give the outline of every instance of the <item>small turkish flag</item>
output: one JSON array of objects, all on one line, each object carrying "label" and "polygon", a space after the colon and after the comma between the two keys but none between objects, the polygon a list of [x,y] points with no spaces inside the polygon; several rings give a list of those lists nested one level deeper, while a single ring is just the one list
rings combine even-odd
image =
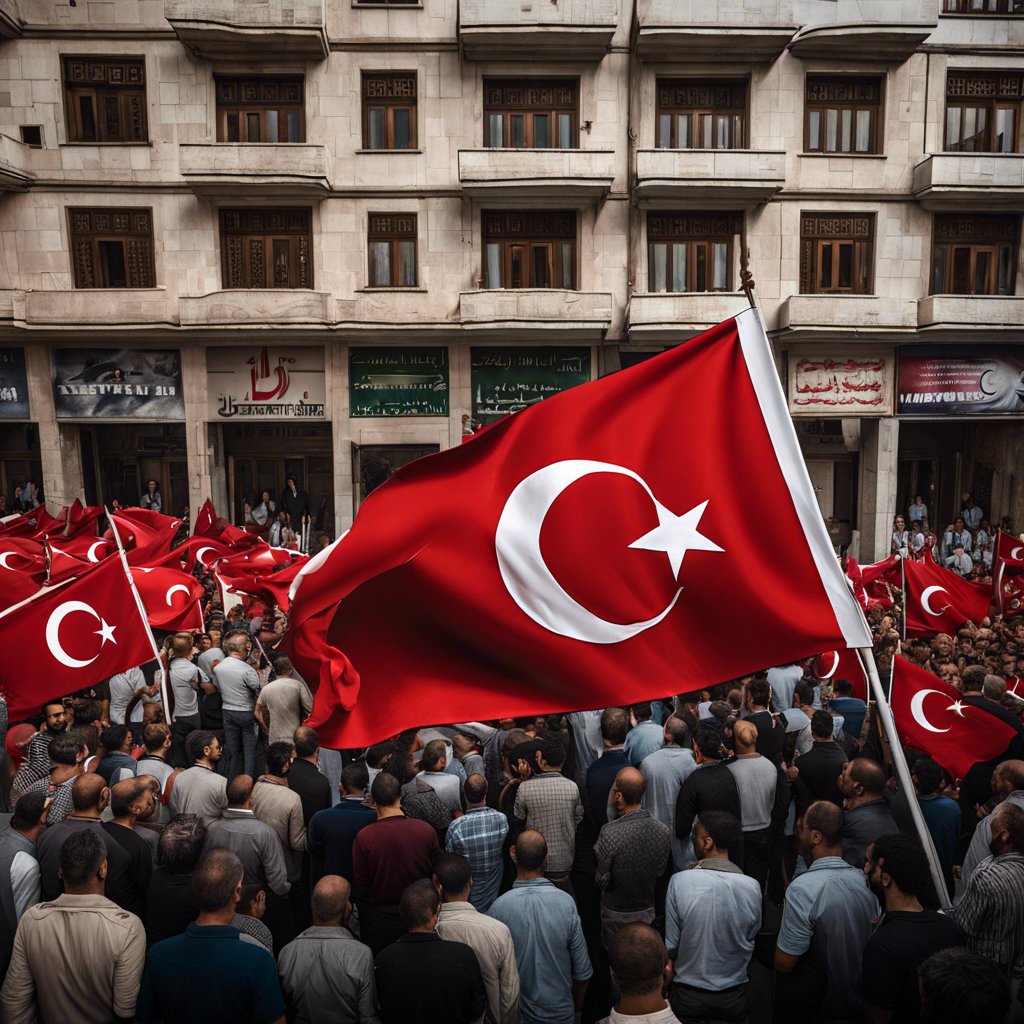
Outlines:
[{"label": "small turkish flag", "polygon": [[182,564],[189,573],[198,565],[205,569],[211,569],[218,561],[231,557],[235,552],[231,547],[213,538],[195,536],[163,555],[151,558],[151,564],[170,566],[180,568]]},{"label": "small turkish flag", "polygon": [[929,554],[922,562],[905,561],[904,568],[906,587],[906,636],[934,636],[939,633],[954,635],[965,622],[971,621],[977,624],[989,614],[991,601],[991,590],[985,585],[964,580],[956,574],[936,564]]},{"label": "small turkish flag", "polygon": [[925,751],[937,763],[957,778],[964,778],[976,763],[990,761],[1002,755],[1017,735],[1016,731],[1004,721],[982,709],[963,703],[961,693],[940,679],[896,655],[893,660],[893,675],[890,703],[896,726],[902,742],[912,748]]},{"label": "small turkish flag", "polygon": [[752,309],[648,361],[546,399],[491,426],[468,443],[407,464],[367,497],[350,532],[304,564],[293,584],[287,645],[302,675],[317,689],[311,723],[329,746],[362,746],[414,725],[618,705],[700,687],[841,646],[870,647],[867,625],[838,564],[813,493],[761,321]]},{"label": "small turkish flag", "polygon": [[848,648],[824,653],[815,658],[812,669],[816,677],[824,681],[845,679],[852,684],[852,697],[867,701],[868,697],[868,682],[863,666],[856,651]]},{"label": "small turkish flag", "polygon": [[181,525],[180,519],[152,510],[132,508],[110,513],[110,519],[116,527],[130,565],[143,565],[168,553],[174,538]]},{"label": "small turkish flag", "polygon": [[[0,689],[6,697],[12,722],[35,715],[43,701],[71,693],[127,669],[141,665],[153,659],[151,638],[136,601],[120,558],[107,558],[79,579],[44,590],[33,598],[0,614],[0,648],[8,653],[0,662]],[[13,653],[18,651],[29,652],[30,668]]]},{"label": "small turkish flag", "polygon": [[133,567],[131,571],[146,613],[149,625],[160,630],[191,632],[204,630],[204,625],[200,602],[205,594],[203,586],[191,575],[174,568],[162,567]]},{"label": "small turkish flag", "polygon": [[193,535],[197,537],[210,536],[215,534],[215,526],[217,519],[215,508],[210,498],[207,498],[197,513],[194,524]]},{"label": "small turkish flag", "polygon": [[292,583],[301,570],[304,564],[309,561],[309,556],[300,556],[278,571],[273,568],[258,568],[254,571],[243,572],[233,566],[234,558],[218,564],[217,573],[223,583],[231,592],[256,597],[269,597],[282,611],[287,612],[290,606],[289,591]]}]

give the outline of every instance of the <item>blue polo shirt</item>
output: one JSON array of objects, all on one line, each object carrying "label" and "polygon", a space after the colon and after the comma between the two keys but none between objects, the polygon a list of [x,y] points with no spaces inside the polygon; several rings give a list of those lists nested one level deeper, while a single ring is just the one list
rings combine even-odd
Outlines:
[{"label": "blue polo shirt", "polygon": [[185,933],[155,944],[148,952],[136,1008],[136,1018],[141,1023],[178,1021],[193,1024],[271,1024],[285,1015],[285,1004],[274,959],[264,948],[241,940],[239,929],[229,926],[199,926],[190,922]]}]

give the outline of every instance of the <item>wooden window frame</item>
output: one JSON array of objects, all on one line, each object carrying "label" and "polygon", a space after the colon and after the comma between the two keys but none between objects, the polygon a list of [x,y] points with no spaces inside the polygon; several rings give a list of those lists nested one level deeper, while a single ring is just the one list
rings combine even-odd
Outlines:
[{"label": "wooden window frame", "polygon": [[[656,293],[690,294],[733,291],[734,285],[733,265],[736,239],[741,230],[741,214],[732,212],[682,213],[650,211],[647,216],[648,272],[648,293],[654,293],[654,245],[667,245],[666,264],[666,288]],[[723,287],[697,288],[698,251],[703,248],[710,255],[705,265],[710,268],[709,277],[713,284],[713,247],[717,244],[726,244],[726,279]],[[673,249],[682,245],[686,250],[686,288],[680,293],[671,287],[671,269],[674,264]]]},{"label": "wooden window frame", "polygon": [[[947,72],[943,124],[943,148],[945,152],[966,152],[989,153],[999,152],[1020,153],[1024,148],[1024,70],[1012,69],[997,71],[966,69],[951,69]],[[965,145],[961,142],[950,143],[950,111],[955,110],[983,109],[988,117],[982,142],[979,147]],[[1011,111],[1014,120],[1012,147],[1000,151],[995,149],[996,115],[1001,110]]]},{"label": "wooden window frame", "polygon": [[[929,294],[1011,296],[1015,293],[1017,264],[1019,256],[1019,237],[1020,217],[997,214],[971,214],[949,213],[934,215],[932,238],[932,263]],[[971,286],[967,291],[954,290],[955,254],[958,249],[968,251],[969,264],[968,275]],[[983,252],[989,253],[992,257],[986,289],[978,292],[972,288],[976,278],[977,258]],[[1006,260],[1009,272],[1004,288],[999,290],[999,269],[1001,257]],[[942,289],[935,290],[936,278],[942,276]]]},{"label": "wooden window frame", "polygon": [[[482,259],[482,276],[485,288],[518,289],[546,288],[564,290],[577,290],[579,274],[579,254],[576,210],[541,210],[531,211],[483,210],[481,215]],[[492,285],[488,278],[488,245],[500,246],[500,284]],[[561,244],[568,244],[572,263],[571,282],[564,281],[560,257]],[[544,267],[549,284],[536,284],[538,252],[544,256]],[[517,257],[520,261],[521,280],[528,282],[513,285]]]},{"label": "wooden window frame", "polygon": [[[579,102],[580,84],[578,78],[547,79],[499,77],[494,76],[483,79],[483,144],[485,148],[536,148],[535,122],[537,117],[546,116],[550,118],[549,140],[552,144],[541,148],[550,149],[579,149]],[[569,138],[571,143],[567,148],[556,145],[560,135],[558,123],[559,115],[570,116]],[[519,116],[523,117],[523,146],[512,146],[512,119]],[[491,143],[491,119],[501,115],[503,138],[500,146]],[[515,90],[522,90],[527,94],[519,98]],[[559,90],[565,91],[560,97]]]},{"label": "wooden window frame", "polygon": [[[807,73],[804,82],[803,154],[842,157],[863,157],[884,155],[885,75],[860,75]],[[852,98],[842,100],[834,99],[811,99],[811,89],[820,82],[834,86],[855,83],[874,84],[877,88],[877,100]],[[848,150],[839,149],[831,150],[825,148],[827,111],[835,109],[839,113],[851,111],[851,144],[855,147]],[[872,114],[869,149],[865,150],[856,150],[856,113],[865,108]],[[810,115],[815,112],[821,115],[819,130],[820,148],[811,149]]]},{"label": "wooden window frame", "polygon": [[[247,143],[258,142],[272,144],[303,143],[306,139],[305,104],[305,83],[303,75],[214,75],[216,113],[217,141],[221,143]],[[243,138],[243,119],[249,115],[257,115],[260,138]],[[298,139],[280,138],[282,125],[287,136],[287,115],[291,113],[298,113]],[[267,114],[275,110],[279,114],[278,139],[276,143],[268,138]],[[238,114],[239,139],[229,140],[228,119],[231,114]],[[275,98],[272,94],[274,86],[279,90],[298,87],[298,98]],[[230,96],[233,91],[238,93],[237,97]]]},{"label": "wooden window frame", "polygon": [[[1024,0],[944,0],[942,14],[958,14],[970,16],[1010,17],[1024,15]],[[981,10],[973,4],[981,2]]]},{"label": "wooden window frame", "polygon": [[[223,288],[273,290],[310,289],[314,287],[312,251],[312,209],[308,207],[286,207],[282,208],[221,208],[219,217],[222,263]],[[278,283],[275,274],[276,252],[286,245],[288,264],[288,284]],[[253,243],[260,245],[262,249],[255,248]]]},{"label": "wooden window frame", "polygon": [[[361,75],[361,105],[363,150],[375,152],[408,152],[418,149],[418,73],[414,70],[396,70],[392,71],[362,70]],[[389,81],[393,82],[400,80],[412,83],[412,96],[370,96],[371,83]],[[370,143],[370,111],[383,108],[385,119],[385,146],[373,148]],[[409,111],[409,146],[397,147],[394,143],[394,114],[399,108]]]},{"label": "wooden window frame", "polygon": [[[875,227],[875,215],[871,213],[805,213],[800,214],[800,294],[871,295],[873,288]],[[836,254],[832,259],[832,282],[836,282],[839,276],[841,248],[845,245],[853,245],[852,286],[846,289],[834,283],[824,287],[819,284],[825,251]],[[863,290],[857,283],[864,280]]]},{"label": "wooden window frame", "polygon": [[[750,81],[745,78],[708,78],[668,76],[656,78],[655,147],[663,149],[719,149],[740,150],[747,148],[749,136]],[[722,147],[715,145],[715,119],[723,116],[729,119],[733,145]],[[679,145],[679,117],[691,118],[692,145],[684,147]],[[664,116],[670,116],[670,146],[660,146],[660,120]],[[703,138],[703,116],[712,117],[712,137],[709,141]],[[736,129],[734,120],[740,118],[741,139],[735,140]],[[741,90],[742,96],[738,100],[737,95]]]},{"label": "wooden window frame", "polygon": [[[141,55],[101,55],[61,54],[61,63],[67,142],[72,143],[103,145],[145,145],[149,142],[145,57]],[[88,99],[92,102],[95,137],[87,138],[81,112],[81,99]],[[111,124],[116,122],[116,129],[111,133]],[[113,122],[108,115],[116,112]]]},{"label": "wooden window frame", "polygon": [[[75,289],[91,289],[122,288],[143,289],[156,287],[153,220],[152,207],[67,207],[67,219],[73,281]],[[119,243],[123,245],[126,284],[113,286],[106,277],[105,267],[100,255],[100,244],[110,242]]]},{"label": "wooden window frame", "polygon": [[[367,231],[368,287],[381,289],[396,288],[418,288],[418,214],[414,212],[408,213],[368,213]],[[381,284],[374,281],[372,247],[375,242],[389,244],[390,284]],[[401,282],[401,245],[412,242],[412,283]]]}]

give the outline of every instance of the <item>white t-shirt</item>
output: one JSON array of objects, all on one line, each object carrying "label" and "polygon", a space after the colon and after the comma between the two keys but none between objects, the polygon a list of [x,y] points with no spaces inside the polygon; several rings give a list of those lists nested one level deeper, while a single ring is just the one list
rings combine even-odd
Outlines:
[{"label": "white t-shirt", "polygon": [[[141,668],[135,667],[114,675],[109,680],[109,712],[111,724],[125,724],[125,711],[136,690],[146,686],[146,681]],[[129,721],[133,723],[142,723],[144,716],[143,705],[145,698],[141,698],[132,709]]]}]

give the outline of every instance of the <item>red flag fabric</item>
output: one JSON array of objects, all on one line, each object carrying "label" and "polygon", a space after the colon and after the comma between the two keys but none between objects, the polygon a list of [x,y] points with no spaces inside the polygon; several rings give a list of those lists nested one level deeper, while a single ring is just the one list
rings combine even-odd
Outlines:
[{"label": "red flag fabric", "polygon": [[[9,654],[0,661],[0,689],[7,697],[11,721],[37,714],[41,704],[46,700],[79,690],[123,670],[152,661],[153,654],[147,626],[143,621],[120,558],[109,558],[97,565],[79,580],[43,590],[35,597],[0,614],[0,647]],[[24,660],[10,655],[17,651],[30,652],[28,671]]]},{"label": "red flag fabric", "polygon": [[193,531],[193,536],[197,537],[210,536],[214,534],[214,526],[217,520],[217,516],[212,501],[208,498],[204,502],[196,516]]},{"label": "red flag fabric", "polygon": [[253,572],[243,573],[233,569],[229,572],[225,567],[233,564],[234,558],[218,564],[217,571],[222,583],[233,592],[255,597],[269,597],[283,612],[288,612],[290,605],[289,589],[304,565],[309,560],[309,556],[301,556],[277,571],[260,568]]},{"label": "red flag fabric", "polygon": [[30,538],[0,534],[0,571],[0,590],[13,573],[38,577],[41,583],[45,573],[45,553],[42,545]]},{"label": "red flag fabric", "polygon": [[201,602],[205,593],[203,586],[190,574],[168,567],[133,567],[131,571],[147,615],[149,625],[158,629],[171,631],[200,632],[204,629]]},{"label": "red flag fabric", "polygon": [[150,561],[167,553],[181,524],[181,520],[155,511],[138,508],[131,508],[111,513],[110,518],[116,527],[122,544],[130,565],[145,565]]},{"label": "red flag fabric", "polygon": [[[57,518],[63,522],[63,528],[60,532],[63,537],[68,538],[76,536],[84,532],[99,518],[104,514],[104,508],[100,506],[84,506],[79,499],[75,499],[70,507],[63,508]],[[51,528],[46,531],[51,534],[58,532]]]},{"label": "red flag fabric", "polygon": [[906,585],[906,636],[930,637],[942,632],[953,635],[968,620],[979,623],[990,613],[991,591],[987,586],[965,580],[926,557],[922,562],[906,560],[904,566]]},{"label": "red flag fabric", "polygon": [[94,568],[94,563],[70,554],[57,543],[48,539],[45,541],[46,561],[46,575],[47,583],[51,585],[81,576]]},{"label": "red flag fabric", "polygon": [[993,579],[994,592],[998,608],[1004,615],[1009,616],[1020,614],[1024,608],[1024,541],[999,529],[994,550]]},{"label": "red flag fabric", "polygon": [[844,679],[852,684],[852,696],[866,701],[868,697],[868,681],[857,651],[845,648],[824,653],[818,656],[814,661],[812,670],[818,679],[825,681]]},{"label": "red flag fabric", "polygon": [[64,553],[92,564],[99,562],[117,549],[105,540],[86,533],[66,538],[58,531],[46,536],[49,543],[58,547]]},{"label": "red flag fabric", "polygon": [[37,527],[33,525],[35,517],[28,513],[13,513],[0,519],[0,535],[5,538],[16,537],[30,538],[35,532]]},{"label": "red flag fabric", "polygon": [[1017,734],[1013,728],[994,715],[962,702],[962,694],[943,680],[896,655],[893,661],[893,677],[890,702],[897,730],[904,745],[927,752],[936,762],[957,778],[963,778],[976,763],[990,761],[1002,755]]},{"label": "red flag fabric", "polygon": [[[710,684],[841,646],[870,646],[870,634],[833,551],[810,484],[761,321],[753,309],[644,363],[559,394],[494,424],[470,442],[406,465],[369,496],[350,531],[304,565],[293,585],[287,646],[304,677],[317,689],[311,723],[328,746],[361,746],[414,725],[622,704]],[[736,643],[736,622],[743,623],[743,643]]]},{"label": "red flag fabric", "polygon": [[219,560],[228,558],[236,553],[231,547],[215,539],[207,537],[192,537],[166,554],[149,559],[152,565],[161,565],[179,568],[184,564],[185,570],[191,572],[198,563],[209,570]]}]

